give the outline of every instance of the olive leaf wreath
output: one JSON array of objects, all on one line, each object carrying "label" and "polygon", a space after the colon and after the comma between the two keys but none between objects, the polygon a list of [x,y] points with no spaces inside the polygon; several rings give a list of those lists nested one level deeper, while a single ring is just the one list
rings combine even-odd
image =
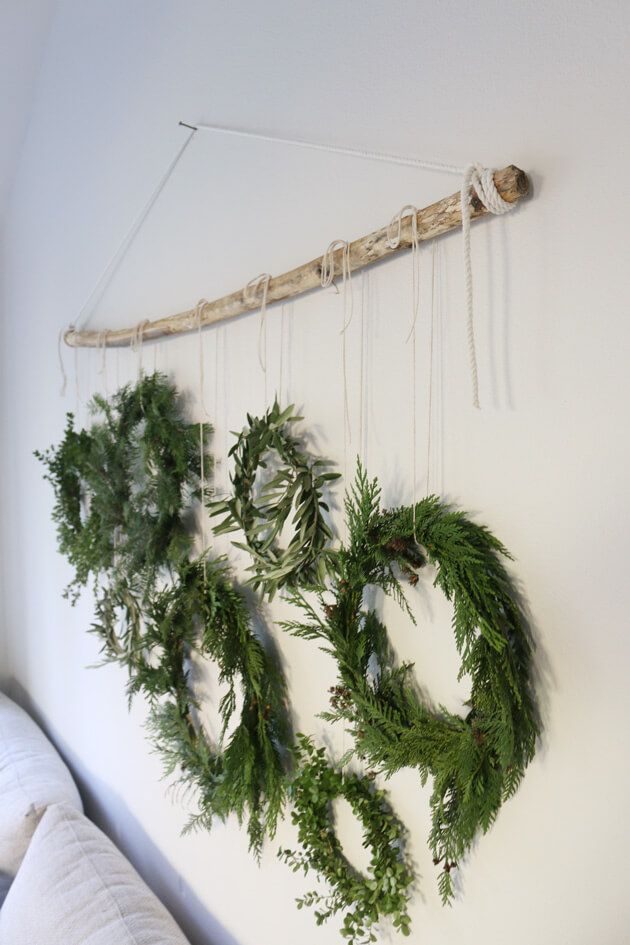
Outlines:
[{"label": "olive leaf wreath", "polygon": [[[332,536],[324,514],[330,511],[321,493],[326,484],[339,478],[339,474],[322,471],[330,464],[321,459],[313,459],[301,447],[300,440],[291,434],[290,427],[302,419],[294,413],[293,405],[281,410],[277,402],[261,417],[246,416],[248,423],[229,452],[234,461],[234,469],[231,475],[232,493],[229,498],[211,502],[209,506],[212,516],[226,516],[214,529],[216,535],[242,530],[246,542],[233,542],[235,546],[249,552],[253,559],[251,585],[265,592],[271,600],[281,587],[306,587],[321,584],[329,566],[331,554],[327,547]],[[274,452],[281,464],[271,479],[260,488],[258,497],[253,496],[257,471],[266,469]],[[292,512],[293,535],[286,549],[280,549],[278,539]]]}]

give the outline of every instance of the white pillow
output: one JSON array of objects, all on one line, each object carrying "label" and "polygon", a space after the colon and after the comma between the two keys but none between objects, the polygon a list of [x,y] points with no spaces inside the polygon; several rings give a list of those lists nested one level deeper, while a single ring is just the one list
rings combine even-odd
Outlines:
[{"label": "white pillow", "polygon": [[80,796],[68,769],[53,746],[29,715],[6,696],[0,692],[0,873],[11,877],[16,874],[32,836],[43,813],[51,803],[67,802],[81,811],[82,807]]},{"label": "white pillow", "polygon": [[92,823],[74,808],[61,804],[50,807],[40,821],[19,871],[0,911],[0,945],[189,945],[170,915],[111,841]]},{"label": "white pillow", "polygon": [[9,874],[0,873],[0,910],[10,887],[14,877],[7,875]]}]

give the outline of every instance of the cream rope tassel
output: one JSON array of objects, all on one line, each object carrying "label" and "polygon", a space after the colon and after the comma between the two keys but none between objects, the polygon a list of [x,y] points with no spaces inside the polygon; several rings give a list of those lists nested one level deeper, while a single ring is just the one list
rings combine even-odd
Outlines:
[{"label": "cream rope tassel", "polygon": [[473,302],[473,285],[471,255],[470,224],[470,210],[473,187],[484,207],[493,214],[503,214],[514,208],[514,204],[505,201],[498,192],[494,183],[493,170],[473,163],[465,170],[461,191],[461,206],[464,260],[464,269],[467,315],[467,337],[472,385],[472,401],[475,408],[480,409],[478,381],[478,370],[475,340]]}]

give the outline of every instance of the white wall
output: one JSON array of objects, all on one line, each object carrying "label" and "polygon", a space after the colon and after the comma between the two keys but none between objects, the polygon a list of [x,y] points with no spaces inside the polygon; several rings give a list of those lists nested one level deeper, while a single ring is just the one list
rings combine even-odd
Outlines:
[{"label": "white wall", "polygon": [[[186,812],[159,781],[159,763],[143,736],[141,703],[127,713],[121,671],[86,668],[98,659],[97,641],[86,633],[91,614],[88,596],[73,611],[60,595],[70,572],[58,554],[50,516],[52,496],[31,451],[58,440],[75,396],[73,379],[65,401],[58,396],[57,331],[73,319],[114,249],[182,139],[178,119],[209,121],[452,162],[516,163],[531,172],[534,197],[508,218],[481,222],[473,233],[482,412],[471,409],[465,341],[459,235],[440,245],[433,487],[489,525],[511,548],[538,639],[545,735],[522,788],[461,869],[462,893],[451,910],[441,909],[428,848],[428,794],[407,771],[390,782],[393,801],[411,830],[420,883],[412,905],[415,939],[433,943],[622,943],[630,916],[626,892],[629,772],[627,727],[628,583],[626,574],[628,342],[627,190],[623,171],[630,140],[627,123],[629,12],[625,2],[356,2],[121,2],[63,2],[58,9],[6,225],[0,355],[2,404],[1,492],[3,681],[44,723],[77,773],[91,814],[106,827],[174,912],[195,945],[248,945],[338,942],[335,925],[318,930],[307,911],[297,912],[291,899],[307,886],[274,859],[277,842],[268,846],[260,870],[247,854],[245,837],[232,822],[209,834],[179,837]],[[421,206],[457,188],[451,177],[263,144],[201,135],[193,142],[93,318],[94,327],[111,327],[170,312],[237,287],[263,270],[279,272],[321,252],[331,239],[367,233],[409,200]],[[382,481],[386,502],[411,500],[411,396],[408,346],[410,262],[406,256],[355,280],[355,299],[365,289],[367,464]],[[341,299],[330,289],[286,307],[284,395],[300,404],[319,448],[343,466],[340,354]],[[253,316],[205,333],[206,401],[217,422],[216,455],[225,456],[229,431],[242,425],[245,411],[263,409],[264,387],[257,361],[257,320]],[[446,605],[424,589],[413,596],[420,626],[414,631],[390,606],[384,611],[400,656],[417,661],[418,675],[436,699],[458,707],[467,690],[455,682],[457,664]],[[274,631],[288,672],[298,726],[315,733],[335,667],[312,646]],[[182,388],[197,392],[197,341],[193,337],[145,347],[145,364],[167,369]],[[426,451],[427,293],[420,329],[419,467]],[[359,307],[349,333],[350,389],[357,449]],[[101,385],[98,354],[78,353],[81,400]],[[269,312],[269,384],[278,385],[280,311]],[[135,376],[132,354],[108,357],[109,386]],[[426,283],[432,258],[422,253]],[[286,824],[279,840],[294,839]]]}]

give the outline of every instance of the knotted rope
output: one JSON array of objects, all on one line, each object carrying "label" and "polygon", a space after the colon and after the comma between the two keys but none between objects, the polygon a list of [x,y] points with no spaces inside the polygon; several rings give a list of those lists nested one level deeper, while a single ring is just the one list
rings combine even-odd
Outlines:
[{"label": "knotted rope", "polygon": [[505,201],[498,192],[494,181],[493,170],[473,163],[465,170],[461,191],[461,205],[463,240],[464,268],[467,315],[467,336],[472,384],[473,406],[480,409],[478,382],[478,373],[474,327],[473,294],[470,230],[472,189],[474,188],[481,203],[490,213],[500,215],[513,209],[514,204]]}]

